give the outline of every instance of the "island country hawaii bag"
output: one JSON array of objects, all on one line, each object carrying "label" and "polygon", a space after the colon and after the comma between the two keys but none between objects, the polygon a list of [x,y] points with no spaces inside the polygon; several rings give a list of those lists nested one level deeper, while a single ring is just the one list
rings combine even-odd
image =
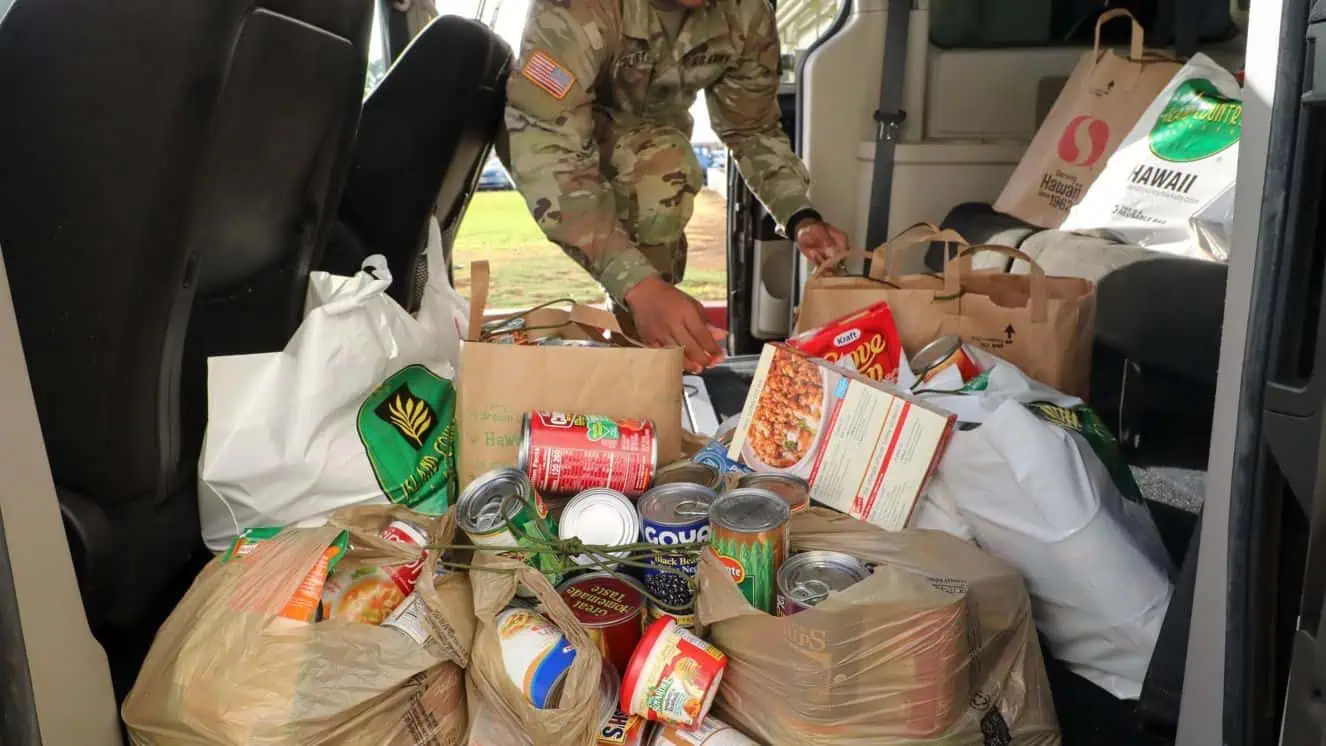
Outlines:
[{"label": "island country hawaii bag", "polygon": [[1166,253],[1200,258],[1201,252],[1190,232],[1190,221],[1229,190],[1236,182],[1242,111],[1242,91],[1235,77],[1207,56],[1196,53],[1151,104],[1116,151],[1095,183],[1059,227],[1065,231],[1100,230],[1123,242]]},{"label": "island country hawaii bag", "polygon": [[[954,334],[1012,363],[1038,381],[1077,396],[1086,396],[1089,383],[1096,297],[1095,284],[1080,278],[1048,276],[1032,258],[1013,248],[990,245],[968,246],[959,234],[924,223],[913,226],[872,252],[870,277],[836,276],[831,268],[819,267],[807,282],[795,329],[798,333],[883,300],[889,304],[904,350],[909,357],[943,334]],[[904,252],[924,249],[934,240],[962,249],[958,256],[946,262],[943,275],[919,274],[899,275],[893,269]],[[971,270],[973,258],[988,251],[1028,262],[1029,274]]]},{"label": "island country hawaii bag", "polygon": [[355,505],[398,503],[429,514],[440,514],[456,498],[454,368],[458,360],[460,332],[468,324],[465,301],[448,283],[440,242],[428,246],[429,278],[418,316],[412,316],[385,292],[393,281],[383,256],[370,256],[352,278],[315,272],[310,275],[306,316],[283,352],[215,357],[208,360],[208,423],[199,467],[198,496],[203,540],[214,553],[222,550],[245,529],[262,526],[319,525],[334,510]]},{"label": "island country hawaii bag", "polygon": [[[1043,228],[1057,228],[1106,166],[1106,162],[1157,95],[1182,66],[1180,62],[1143,50],[1143,29],[1127,10],[1115,9],[1104,12],[1097,20],[1093,50],[1083,54],[995,204],[994,209]],[[1100,46],[1101,28],[1109,21],[1121,18],[1129,19],[1132,31],[1130,50],[1126,58]]]},{"label": "island country hawaii bag", "polygon": [[[488,470],[516,465],[523,415],[534,410],[653,420],[658,440],[658,465],[665,464],[682,456],[681,433],[683,351],[679,348],[651,348],[633,345],[629,341],[602,347],[580,347],[482,342],[484,318],[490,276],[487,261],[471,264],[470,330],[461,345],[457,416],[461,435],[458,454],[459,477],[463,485]],[[527,318],[532,340],[554,332],[565,338],[603,341],[605,331],[620,339],[620,327],[610,311],[572,303],[569,310],[548,307],[536,309]]]}]

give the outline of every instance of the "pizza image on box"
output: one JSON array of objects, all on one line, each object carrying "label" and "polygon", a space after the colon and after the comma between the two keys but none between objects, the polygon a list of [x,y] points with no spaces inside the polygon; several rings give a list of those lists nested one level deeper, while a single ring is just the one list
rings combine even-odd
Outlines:
[{"label": "pizza image on box", "polygon": [[955,427],[955,415],[897,390],[893,384],[874,380],[781,344],[766,344],[728,454],[759,471],[778,471],[796,474],[809,482],[813,500],[889,530],[904,528]]}]

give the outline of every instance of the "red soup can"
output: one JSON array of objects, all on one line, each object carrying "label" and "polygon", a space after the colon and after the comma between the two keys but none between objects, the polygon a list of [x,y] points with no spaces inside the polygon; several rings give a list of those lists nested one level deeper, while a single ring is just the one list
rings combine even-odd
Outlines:
[{"label": "red soup can", "polygon": [[940,372],[955,366],[964,384],[968,383],[982,373],[981,368],[959,337],[955,335],[944,335],[921,348],[909,361],[914,372],[921,382],[928,382],[934,379]]},{"label": "red soup can", "polygon": [[607,487],[636,498],[648,488],[657,470],[657,441],[654,423],[648,420],[616,419],[602,416],[536,411],[524,415],[518,458],[518,467],[526,473],[539,493],[557,495],[574,494],[593,487]]},{"label": "red soup can", "polygon": [[603,659],[623,674],[642,636],[645,599],[642,587],[635,580],[604,572],[594,572],[578,576],[563,583],[556,590],[585,628],[603,655]]}]

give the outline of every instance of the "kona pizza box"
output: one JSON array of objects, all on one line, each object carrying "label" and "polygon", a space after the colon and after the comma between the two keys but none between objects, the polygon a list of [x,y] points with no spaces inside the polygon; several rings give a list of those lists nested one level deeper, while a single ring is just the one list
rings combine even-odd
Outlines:
[{"label": "kona pizza box", "polygon": [[758,471],[790,472],[808,480],[813,500],[888,530],[904,528],[955,427],[955,415],[902,393],[890,384],[868,378],[780,344],[765,345],[728,455]]}]

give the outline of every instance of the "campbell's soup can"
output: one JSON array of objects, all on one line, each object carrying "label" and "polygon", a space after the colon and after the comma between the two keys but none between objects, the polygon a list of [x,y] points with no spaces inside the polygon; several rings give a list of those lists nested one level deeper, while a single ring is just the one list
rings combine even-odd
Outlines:
[{"label": "campbell's soup can", "polygon": [[576,650],[560,629],[547,619],[533,610],[522,607],[511,607],[498,614],[495,623],[505,668],[511,680],[535,707],[541,709],[555,707],[560,697],[567,673],[576,655]]},{"label": "campbell's soup can", "polygon": [[630,497],[637,497],[648,488],[657,469],[658,447],[653,421],[535,410],[524,415],[517,464],[529,477],[536,491],[553,495],[575,494],[591,488],[604,487],[618,491]]},{"label": "campbell's soup can", "polygon": [[705,718],[699,725],[689,728],[682,728],[670,725],[663,725],[658,728],[650,741],[649,746],[759,746],[758,742],[749,738],[733,727],[711,715]]}]

